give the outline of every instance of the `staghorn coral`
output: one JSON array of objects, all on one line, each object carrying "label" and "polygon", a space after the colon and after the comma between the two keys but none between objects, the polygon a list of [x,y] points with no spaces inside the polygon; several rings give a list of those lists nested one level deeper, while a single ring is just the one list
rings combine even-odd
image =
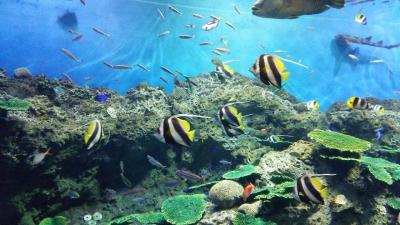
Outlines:
[{"label": "staghorn coral", "polygon": [[173,224],[180,225],[193,224],[201,219],[206,208],[205,195],[199,194],[193,195],[180,195],[169,198],[162,203],[161,210],[167,222]]}]

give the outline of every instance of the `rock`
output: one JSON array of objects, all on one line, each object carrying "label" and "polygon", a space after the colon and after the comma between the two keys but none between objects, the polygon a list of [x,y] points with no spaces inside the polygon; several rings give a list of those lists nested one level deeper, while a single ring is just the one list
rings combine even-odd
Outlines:
[{"label": "rock", "polygon": [[245,213],[243,214],[251,215],[255,216],[255,215],[259,214],[260,210],[262,206],[262,201],[256,201],[256,202],[249,204],[250,203],[243,204],[238,208],[238,212]]},{"label": "rock", "polygon": [[341,212],[352,207],[353,207],[353,205],[344,195],[340,194],[338,195],[336,195],[331,201],[332,211],[335,212]]},{"label": "rock", "polygon": [[14,70],[14,78],[17,79],[32,79],[33,75],[32,74],[28,69],[24,67],[21,67]]},{"label": "rock", "polygon": [[232,209],[230,210],[225,210],[214,212],[213,211],[207,212],[206,213],[202,219],[202,220],[198,222],[198,225],[217,225],[215,224],[222,225],[229,225],[233,224],[231,222],[235,217],[237,213],[237,211]]},{"label": "rock", "polygon": [[212,187],[209,192],[209,197],[212,203],[216,204],[218,207],[223,208],[230,208],[236,204],[240,200],[243,193],[243,187],[238,183],[234,181],[226,180],[219,182]]}]

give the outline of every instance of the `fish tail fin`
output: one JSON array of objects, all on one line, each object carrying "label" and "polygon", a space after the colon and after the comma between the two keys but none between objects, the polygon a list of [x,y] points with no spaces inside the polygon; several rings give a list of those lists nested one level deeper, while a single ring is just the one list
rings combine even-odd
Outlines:
[{"label": "fish tail fin", "polygon": [[191,130],[193,131],[189,131],[188,134],[189,139],[192,141],[195,139],[195,130]]},{"label": "fish tail fin", "polygon": [[324,200],[325,201],[328,197],[328,188],[326,187],[322,189],[321,188],[320,194],[321,192],[321,196]]},{"label": "fish tail fin", "polygon": [[329,0],[329,4],[331,7],[339,9],[344,7],[345,3],[345,0]]}]

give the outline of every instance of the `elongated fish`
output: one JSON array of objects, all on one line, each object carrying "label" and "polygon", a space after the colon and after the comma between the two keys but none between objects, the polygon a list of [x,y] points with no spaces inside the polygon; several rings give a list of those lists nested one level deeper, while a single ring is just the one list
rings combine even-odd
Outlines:
[{"label": "elongated fish", "polygon": [[166,19],[165,18],[164,14],[163,14],[159,8],[157,10],[159,15],[162,20]]},{"label": "elongated fish", "polygon": [[182,39],[190,39],[194,38],[194,35],[188,35],[185,34],[177,36]]},{"label": "elongated fish", "polygon": [[92,27],[93,31],[97,32],[97,33],[109,38],[110,36],[111,35],[107,33],[98,28],[94,27],[93,28]]},{"label": "elongated fish", "polygon": [[204,180],[204,178],[200,176],[189,171],[181,170],[177,170],[176,172],[176,176],[177,176],[184,179],[193,181],[197,181]]},{"label": "elongated fish", "polygon": [[150,72],[150,70],[142,64],[137,64],[137,66],[144,70],[148,72]]},{"label": "elongated fish", "polygon": [[163,31],[165,32],[161,32],[158,36],[160,37],[165,36],[170,34],[170,31]]},{"label": "elongated fish", "polygon": [[119,64],[121,65],[115,65],[114,64],[113,69],[118,69],[123,70],[128,69],[132,69],[132,67],[125,65]]},{"label": "elongated fish", "polygon": [[103,61],[102,63],[108,67],[112,69],[113,69],[113,65],[107,62]]},{"label": "elongated fish", "polygon": [[79,34],[73,38],[72,41],[76,41],[80,40],[83,36],[82,34]]},{"label": "elongated fish", "polygon": [[204,17],[201,15],[197,13],[193,13],[192,16],[199,19],[203,19]]},{"label": "elongated fish", "polygon": [[200,45],[203,46],[209,45],[213,45],[213,43],[209,42],[201,42]]},{"label": "elongated fish", "polygon": [[240,15],[241,13],[238,7],[234,4],[233,6],[235,11],[236,11],[236,13]]},{"label": "elongated fish", "polygon": [[227,48],[221,47],[216,48],[215,50],[220,52],[223,53],[230,53],[230,50]]},{"label": "elongated fish", "polygon": [[85,0],[80,0],[81,3],[85,6],[86,6],[86,4]]},{"label": "elongated fish", "polygon": [[236,27],[231,23],[227,21],[228,22],[225,22],[226,25],[235,30],[236,30]]},{"label": "elongated fish", "polygon": [[147,155],[147,158],[149,163],[157,168],[164,169],[167,167],[165,166],[160,162],[153,157],[149,155]]},{"label": "elongated fish", "polygon": [[171,5],[168,5],[168,9],[169,9],[173,12],[179,15],[182,15],[182,13],[176,9],[176,8]]},{"label": "elongated fish", "polygon": [[78,63],[80,63],[80,59],[79,61],[78,59],[73,53],[68,50],[64,48],[61,48],[61,51],[71,59]]},{"label": "elongated fish", "polygon": [[216,50],[214,50],[211,52],[217,55],[222,56],[223,56],[223,54]]},{"label": "elongated fish", "polygon": [[159,77],[164,83],[169,84],[169,81],[165,78],[161,76]]},{"label": "elongated fish", "polygon": [[167,67],[161,66],[160,68],[165,72],[173,76],[174,77],[177,75],[174,73],[169,69]]}]

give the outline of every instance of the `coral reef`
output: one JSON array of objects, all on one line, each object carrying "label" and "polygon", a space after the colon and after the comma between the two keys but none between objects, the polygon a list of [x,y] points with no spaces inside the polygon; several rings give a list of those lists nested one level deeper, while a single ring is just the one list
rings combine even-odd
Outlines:
[{"label": "coral reef", "polygon": [[219,207],[224,208],[230,208],[240,201],[243,191],[243,187],[238,183],[234,181],[226,180],[222,181],[221,181],[216,184],[212,186],[209,192],[209,197],[211,201]]},{"label": "coral reef", "polygon": [[242,165],[236,170],[230,171],[226,173],[222,176],[225,179],[232,179],[232,180],[241,178],[249,176],[256,172],[256,167],[255,167],[251,165]]},{"label": "coral reef", "polygon": [[166,221],[172,224],[180,225],[193,224],[201,219],[206,208],[205,196],[200,194],[194,195],[183,195],[172,197],[164,201],[161,209],[163,214]]}]

